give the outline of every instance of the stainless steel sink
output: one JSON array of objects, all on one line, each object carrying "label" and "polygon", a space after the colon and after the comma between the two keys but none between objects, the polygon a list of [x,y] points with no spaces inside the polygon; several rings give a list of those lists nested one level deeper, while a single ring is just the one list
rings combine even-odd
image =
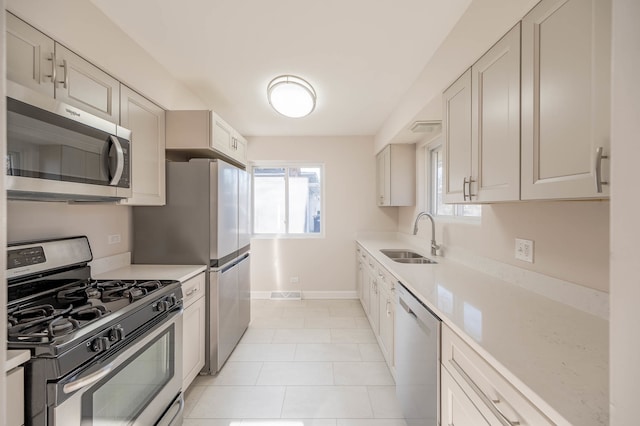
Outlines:
[{"label": "stainless steel sink", "polygon": [[423,257],[421,258],[403,258],[393,259],[395,262],[409,264],[434,264],[438,263],[428,258]]},{"label": "stainless steel sink", "polygon": [[388,257],[396,262],[400,263],[415,264],[431,264],[438,263],[410,250],[388,249],[382,249],[381,252]]}]

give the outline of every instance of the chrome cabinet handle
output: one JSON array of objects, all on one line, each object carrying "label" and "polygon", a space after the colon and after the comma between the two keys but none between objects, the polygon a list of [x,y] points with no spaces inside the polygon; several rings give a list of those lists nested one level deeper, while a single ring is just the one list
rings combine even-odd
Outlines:
[{"label": "chrome cabinet handle", "polygon": [[64,58],[62,67],[64,71],[63,80],[58,82],[61,83],[62,83],[64,88],[67,89],[68,87],[69,76],[68,75],[68,63],[66,59],[65,60]]},{"label": "chrome cabinet handle", "polygon": [[469,201],[472,201],[472,197],[478,195],[476,194],[472,194],[472,191],[471,184],[476,182],[477,181],[473,179],[472,176],[469,176],[469,180],[467,181],[468,185],[468,189]]},{"label": "chrome cabinet handle", "polygon": [[87,376],[71,382],[64,385],[63,388],[64,393],[67,394],[74,392],[82,388],[90,385],[97,382],[109,374],[112,370],[114,366],[112,362],[104,367],[97,371]]},{"label": "chrome cabinet handle", "polygon": [[194,288],[188,291],[185,296],[188,297],[192,295],[199,290],[198,289],[197,287],[195,288]]},{"label": "chrome cabinet handle", "polygon": [[57,87],[57,83],[56,79],[57,77],[57,73],[56,60],[55,53],[51,52],[51,56],[48,60],[52,62],[52,70],[51,75],[49,75],[45,76],[51,78],[51,81],[54,85],[54,87]]},{"label": "chrome cabinet handle", "polygon": [[467,199],[466,187],[467,183],[467,179],[465,176],[463,179],[463,201],[466,201]]},{"label": "chrome cabinet handle", "polygon": [[516,426],[520,425],[520,422],[516,420],[511,420],[498,408],[496,404],[500,403],[500,399],[490,399],[471,378],[454,359],[448,360],[455,369],[463,378],[467,383],[480,398],[487,407],[498,419],[503,426]]},{"label": "chrome cabinet handle", "polygon": [[603,147],[599,147],[596,149],[595,168],[595,175],[596,193],[602,193],[602,185],[607,185],[610,183],[607,181],[602,181],[602,159],[609,159],[609,155],[603,155]]}]

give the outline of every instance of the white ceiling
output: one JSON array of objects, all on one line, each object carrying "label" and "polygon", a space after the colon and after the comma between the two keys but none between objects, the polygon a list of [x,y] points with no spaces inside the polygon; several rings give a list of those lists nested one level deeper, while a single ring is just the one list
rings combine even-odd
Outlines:
[{"label": "white ceiling", "polygon": [[[374,135],[382,125],[414,82],[440,44],[469,5],[472,0],[271,0],[267,1],[253,0],[91,0],[94,4],[153,57],[240,132],[246,135]],[[311,116],[301,119],[284,118],[271,109],[266,99],[266,86],[274,76],[291,73],[306,78],[318,92],[317,108]]]}]

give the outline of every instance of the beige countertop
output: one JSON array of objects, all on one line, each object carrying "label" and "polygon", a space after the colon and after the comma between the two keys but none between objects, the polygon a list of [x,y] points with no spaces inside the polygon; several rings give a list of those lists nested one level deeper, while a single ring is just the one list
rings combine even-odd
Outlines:
[{"label": "beige countertop", "polygon": [[358,243],[377,261],[393,274],[396,278],[510,381],[529,399],[557,424],[587,425],[608,425],[609,398],[608,389],[608,321],[480,272],[443,257],[434,257],[438,264],[426,265],[397,263],[382,254],[379,249],[411,249],[429,258],[427,247],[417,247],[400,239],[379,236],[358,238]]},{"label": "beige countertop", "polygon": [[144,264],[131,264],[94,275],[92,278],[97,279],[128,279],[149,280],[153,279],[176,280],[183,282],[193,277],[206,270],[206,265],[166,265]]},{"label": "beige countertop", "polygon": [[8,350],[4,353],[6,353],[5,369],[5,373],[17,367],[26,362],[30,359],[30,350]]}]

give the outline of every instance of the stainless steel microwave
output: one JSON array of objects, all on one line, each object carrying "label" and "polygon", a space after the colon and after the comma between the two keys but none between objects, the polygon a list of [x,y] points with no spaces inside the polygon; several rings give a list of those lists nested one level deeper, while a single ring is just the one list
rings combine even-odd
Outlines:
[{"label": "stainless steel microwave", "polygon": [[7,82],[7,130],[6,181],[8,199],[46,200],[51,201],[113,201],[131,196],[131,145],[131,132],[113,123],[23,87]]}]

